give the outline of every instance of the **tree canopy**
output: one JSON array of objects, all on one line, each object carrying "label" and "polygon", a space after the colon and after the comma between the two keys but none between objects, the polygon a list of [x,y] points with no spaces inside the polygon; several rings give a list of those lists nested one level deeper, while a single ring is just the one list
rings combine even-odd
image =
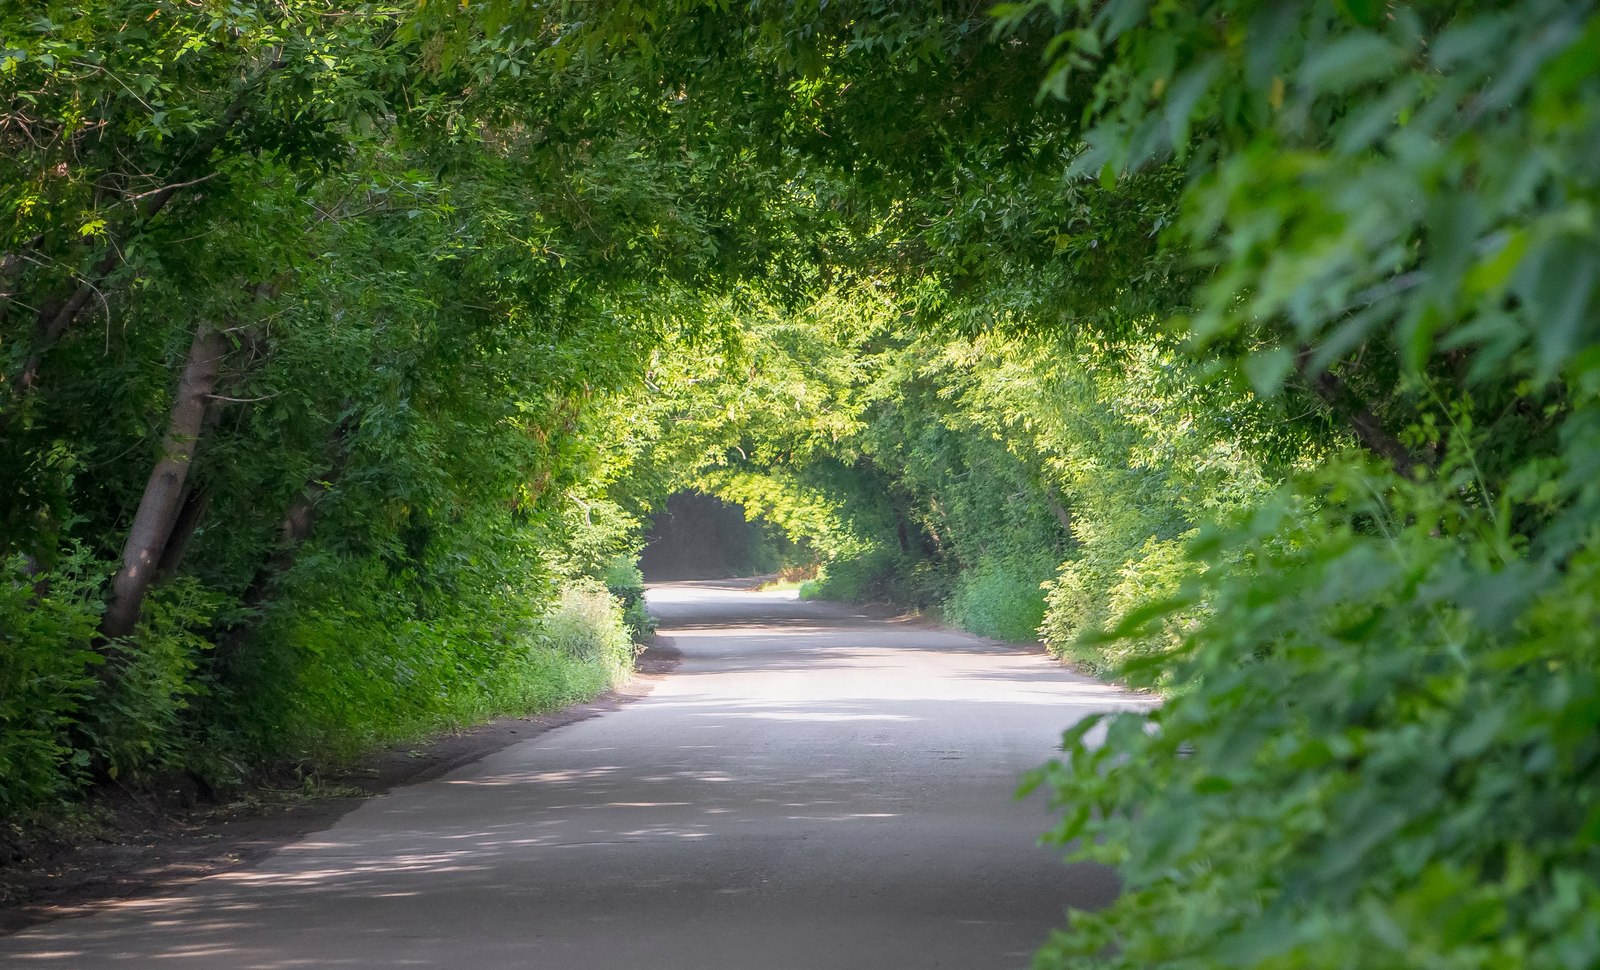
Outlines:
[{"label": "tree canopy", "polygon": [[1600,244],[1600,13],[1590,1],[1036,0],[1001,5],[851,0],[385,3],[48,0],[0,9],[0,446],[0,813],[23,820],[109,777],[146,785],[179,772],[221,791],[284,759],[325,760],[383,739],[573,696],[599,683],[570,646],[574,598],[608,587],[635,602],[642,522],[674,492],[693,488],[736,501],[783,532],[822,596],[895,600],[993,637],[1043,641],[1070,661],[1165,697],[1157,711],[1072,727],[1063,757],[1031,778],[1059,801],[1065,851],[1118,866],[1126,892],[1101,913],[1076,913],[1038,957],[1039,967],[1592,967],[1600,958]]}]

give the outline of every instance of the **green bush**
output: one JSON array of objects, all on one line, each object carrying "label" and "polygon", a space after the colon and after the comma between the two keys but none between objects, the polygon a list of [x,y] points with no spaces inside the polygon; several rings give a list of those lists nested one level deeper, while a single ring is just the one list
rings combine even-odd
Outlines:
[{"label": "green bush", "polygon": [[634,641],[642,642],[652,634],[656,627],[656,620],[649,612],[646,604],[644,579],[634,556],[619,556],[608,562],[600,577],[606,588],[621,604],[625,625]]},{"label": "green bush", "polygon": [[[1595,883],[1600,810],[1600,604],[1600,559],[1592,527],[1584,548],[1556,570],[1475,557],[1452,537],[1451,495],[1413,488],[1393,501],[1313,512],[1270,506],[1224,540],[1209,538],[1197,548],[1212,567],[1176,600],[1123,631],[1138,640],[1200,596],[1215,610],[1168,654],[1121,668],[1137,686],[1154,686],[1171,674],[1169,699],[1151,714],[1113,717],[1104,746],[1084,742],[1088,722],[1068,733],[1067,756],[1038,775],[1067,813],[1052,837],[1079,857],[1116,865],[1127,890],[1108,910],[1076,914],[1045,950],[1040,967],[1303,967],[1574,968],[1600,965],[1600,889]],[[1406,524],[1387,536],[1369,534],[1362,525],[1374,516]],[[1472,535],[1486,523],[1468,520],[1455,525]],[[1350,495],[1375,494],[1355,480]]]},{"label": "green bush", "polygon": [[579,580],[563,588],[551,610],[530,629],[490,678],[479,716],[518,715],[551,710],[590,699],[626,681],[633,668],[635,648],[619,602],[599,584],[590,580]]},{"label": "green bush", "polygon": [[1041,587],[1050,574],[1049,563],[983,560],[977,565],[960,573],[956,581],[954,592],[944,605],[943,614],[948,621],[978,635],[1015,642],[1036,642],[1045,613],[1045,595]]},{"label": "green bush", "polygon": [[905,566],[900,559],[883,550],[872,550],[858,555],[827,561],[819,566],[816,579],[804,582],[801,587],[801,598],[829,599],[844,602],[904,602],[899,590]]},{"label": "green bush", "polygon": [[101,607],[97,589],[105,571],[79,550],[50,570],[33,574],[21,555],[0,561],[0,818],[15,818],[31,812],[70,792],[84,779],[89,752],[75,749],[69,732],[97,684],[92,672],[102,659],[87,648],[96,630]]},{"label": "green bush", "polygon": [[[233,673],[233,707],[221,720],[243,733],[250,759],[323,761],[349,758],[375,745],[393,743],[499,716],[545,711],[589,698],[612,687],[630,671],[634,651],[620,603],[598,580],[579,579],[556,591],[537,583],[525,589],[459,586],[452,598],[421,616],[405,590],[379,561],[353,562],[330,559],[307,564],[288,600],[294,606],[275,615]],[[323,568],[338,570],[338,582],[320,582],[318,576]]]},{"label": "green bush", "polygon": [[562,588],[556,607],[541,623],[540,638],[542,643],[575,659],[611,668],[625,665],[633,657],[633,643],[623,622],[620,604],[600,583],[580,580]]},{"label": "green bush", "polygon": [[1051,651],[1096,674],[1112,675],[1137,658],[1155,657],[1175,650],[1201,610],[1199,606],[1168,616],[1161,625],[1137,637],[1106,638],[1103,634],[1149,602],[1159,601],[1178,595],[1185,580],[1193,576],[1197,567],[1186,555],[1189,536],[1177,540],[1146,539],[1131,558],[1119,563],[1095,550],[1064,563],[1055,579],[1047,584],[1047,607],[1040,634]]},{"label": "green bush", "polygon": [[187,577],[159,587],[148,601],[138,629],[132,637],[106,645],[106,674],[80,728],[89,740],[94,761],[113,779],[136,782],[158,772],[189,769],[191,720],[185,715],[192,703],[204,695],[207,686],[194,675],[212,645],[200,631],[208,631],[225,598]]}]

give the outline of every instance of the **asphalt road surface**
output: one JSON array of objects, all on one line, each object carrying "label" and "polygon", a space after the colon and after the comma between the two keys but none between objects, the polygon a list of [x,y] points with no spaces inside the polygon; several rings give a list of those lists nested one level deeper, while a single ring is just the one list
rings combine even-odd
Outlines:
[{"label": "asphalt road surface", "polygon": [[0,938],[0,966],[271,968],[400,967],[632,970],[980,970],[1024,967],[1066,907],[1102,906],[1117,891],[1113,875],[1097,867],[1067,865],[1036,841],[1052,820],[1042,798],[1013,799],[1018,775],[1050,757],[1062,730],[1088,711],[1139,705],[1139,701],[1021,650],[775,593],[758,593],[688,582],[654,588],[650,603],[685,659],[651,694],[634,704],[512,746],[441,778],[371,799],[326,831],[283,849],[254,868],[202,879],[180,896],[139,900]]}]

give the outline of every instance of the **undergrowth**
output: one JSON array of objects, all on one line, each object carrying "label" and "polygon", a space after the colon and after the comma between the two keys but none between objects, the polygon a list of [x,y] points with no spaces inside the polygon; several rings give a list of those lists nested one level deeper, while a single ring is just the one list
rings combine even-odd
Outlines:
[{"label": "undergrowth", "polygon": [[[368,750],[495,718],[545,712],[592,698],[627,679],[637,643],[652,627],[632,565],[616,565],[606,577],[625,594],[617,597],[598,578],[565,582],[547,611],[517,597],[462,602],[461,608],[429,620],[404,615],[396,598],[384,596],[381,572],[352,578],[317,597],[302,589],[296,611],[277,616],[250,643],[232,643],[216,631],[217,596],[186,580],[168,585],[153,602],[137,637],[91,649],[97,616],[93,564],[72,559],[47,573],[26,573],[21,559],[13,559],[0,586],[0,812],[0,820],[27,828],[56,813],[98,779],[133,789],[188,778],[183,784],[219,795],[237,790],[277,764],[322,765],[344,762]],[[366,595],[349,598],[352,586]]]}]

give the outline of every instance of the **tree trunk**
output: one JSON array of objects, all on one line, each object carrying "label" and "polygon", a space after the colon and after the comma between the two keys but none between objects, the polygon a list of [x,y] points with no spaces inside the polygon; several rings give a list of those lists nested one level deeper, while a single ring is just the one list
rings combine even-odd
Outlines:
[{"label": "tree trunk", "polygon": [[[345,443],[350,430],[349,422],[342,422],[333,429],[331,464],[326,474],[312,477],[290,503],[281,521],[277,543],[268,557],[260,566],[241,597],[241,604],[249,611],[258,610],[269,601],[274,581],[292,568],[302,547],[313,533],[321,501],[342,472],[348,455]],[[241,621],[226,632],[216,643],[212,656],[215,668],[225,673],[241,654],[252,633],[249,621]]]},{"label": "tree trunk", "polygon": [[286,511],[280,526],[277,546],[256,574],[243,596],[243,603],[247,608],[256,609],[265,603],[273,580],[292,568],[301,545],[309,539],[314,529],[318,502],[329,489],[328,483],[322,479],[310,483],[298,494]]},{"label": "tree trunk", "polygon": [[323,498],[342,473],[348,457],[348,441],[353,422],[347,418],[333,427],[330,443],[330,460],[326,473],[312,477],[287,508],[280,525],[278,542],[273,552],[258,570],[243,596],[243,604],[251,610],[266,603],[273,580],[288,571],[294,564],[301,546],[311,537],[315,527],[317,512]]},{"label": "tree trunk", "polygon": [[210,491],[186,488],[184,496],[171,533],[160,558],[157,569],[158,577],[164,580],[174,574],[180,565],[194,535],[209,509]]},{"label": "tree trunk", "polygon": [[[76,289],[66,300],[47,304],[37,314],[33,347],[22,368],[13,379],[13,393],[19,397],[31,392],[36,384],[44,353],[58,341],[86,307],[120,262],[120,252],[117,246],[111,246],[94,265],[87,277],[81,278]],[[146,220],[158,212],[173,195],[167,194],[156,197],[159,204],[149,207]]]},{"label": "tree trunk", "polygon": [[[158,565],[158,581],[164,581],[176,573],[199,526],[204,520],[209,510],[211,494],[208,490],[195,488],[191,481],[185,485],[181,508]],[[250,329],[230,329],[228,332],[236,342],[242,364],[247,367],[253,355],[257,334]],[[226,406],[213,397],[202,422],[200,437],[203,441],[211,436],[219,424]]]},{"label": "tree trunk", "polygon": [[189,469],[196,451],[210,398],[215,388],[228,341],[222,333],[203,323],[195,335],[179,384],[161,454],[152,471],[128,535],[121,567],[112,579],[112,595],[101,625],[101,634],[109,639],[125,636],[132,632],[141,614],[143,601],[157,574],[159,564],[179,518]]}]

